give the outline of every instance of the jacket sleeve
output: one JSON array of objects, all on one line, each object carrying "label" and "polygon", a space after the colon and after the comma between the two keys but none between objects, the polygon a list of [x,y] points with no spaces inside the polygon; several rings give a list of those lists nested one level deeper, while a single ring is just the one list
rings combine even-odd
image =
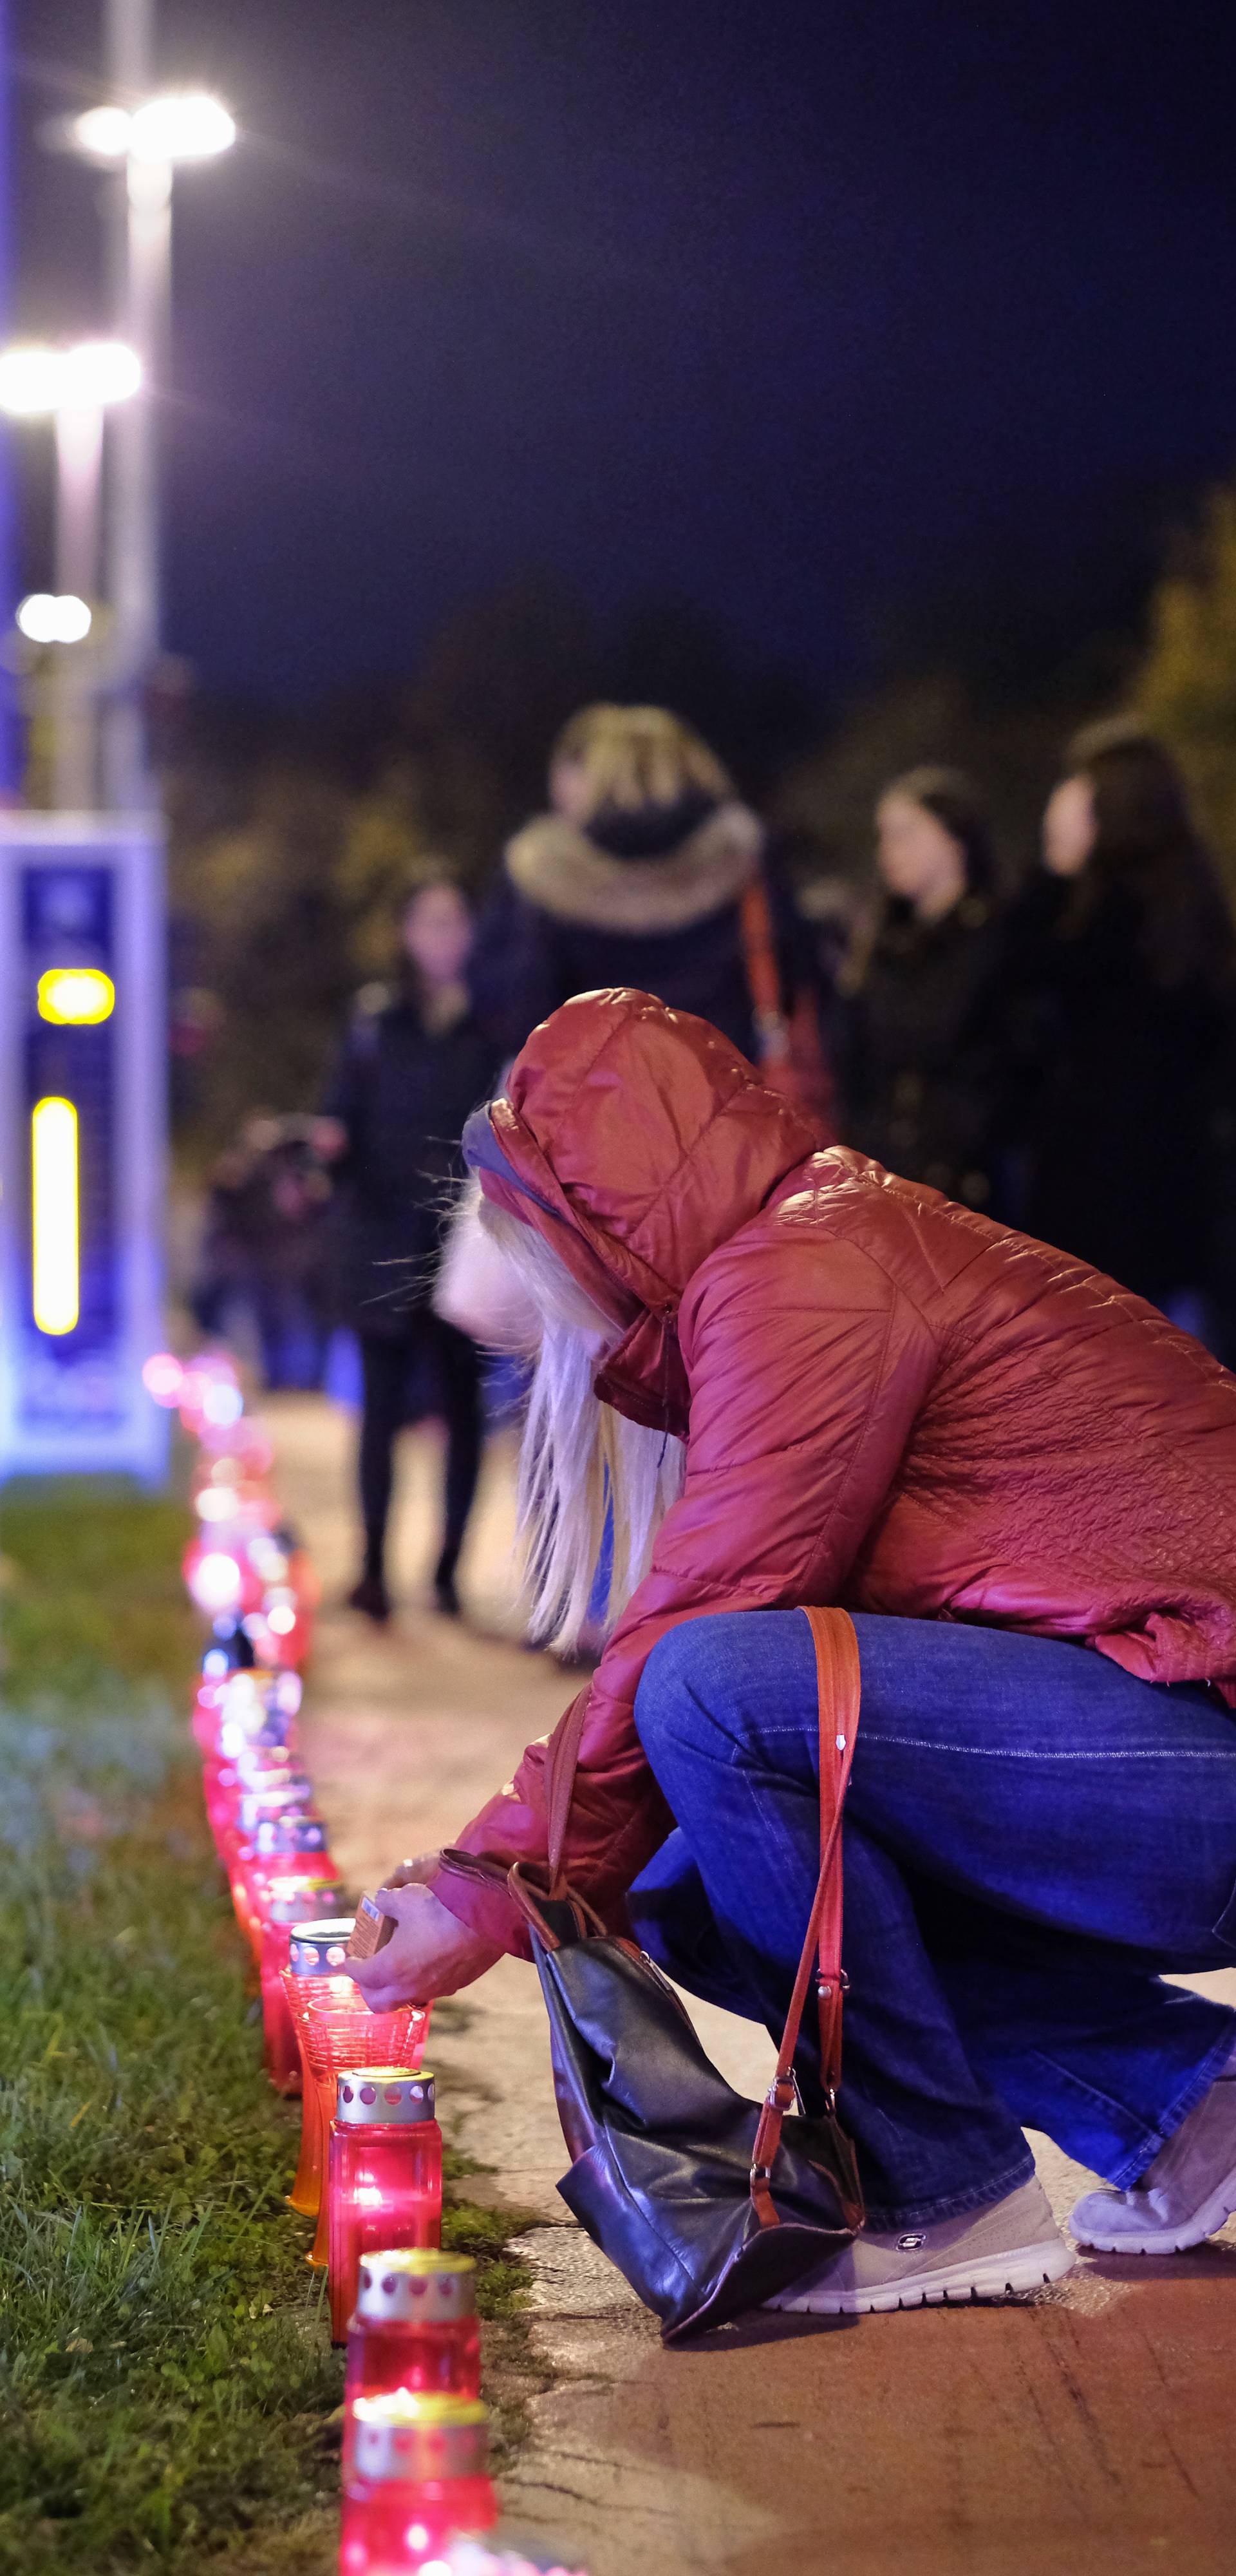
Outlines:
[{"label": "jacket sleeve", "polygon": [[347,1159],[355,1154],[364,1117],[374,1043],[372,1033],[367,1030],[363,1041],[354,1026],[349,1031],[333,1065],[319,1103],[319,1114],[338,1121],[348,1133]]},{"label": "jacket sleeve", "polygon": [[[634,1720],[634,1700],[646,1659],[662,1633],[682,1620],[711,1613],[844,1601],[847,1575],[888,1491],[935,1366],[935,1342],[924,1320],[874,1261],[855,1247],[790,1236],[724,1247],[703,1266],[684,1301],[679,1333],[692,1396],[685,1488],[661,1526],[648,1572],[615,1629],[589,1690],[565,1852],[568,1877],[603,1914],[626,1892],[674,1822],[643,1755]],[[515,1778],[460,1837],[461,1851],[544,1866],[547,1841],[545,1743],[528,1748]],[[513,1948],[522,1946],[504,1897],[448,1869],[437,1890],[450,1909]]]}]

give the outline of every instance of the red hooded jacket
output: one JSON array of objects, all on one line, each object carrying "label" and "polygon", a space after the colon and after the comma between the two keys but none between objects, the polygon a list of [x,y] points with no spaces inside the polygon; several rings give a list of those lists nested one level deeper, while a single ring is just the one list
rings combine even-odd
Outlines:
[{"label": "red hooded jacket", "polygon": [[[812,1604],[996,1625],[1085,1643],[1149,1682],[1213,1681],[1236,1704],[1236,1379],[1158,1312],[1096,1271],[819,1138],[715,1029],[637,992],[611,989],[574,999],[534,1031],[489,1119],[518,1189],[483,1172],[483,1186],[544,1233],[626,1331],[596,1383],[618,1410],[687,1438],[687,1480],[590,1685],[564,1860],[569,1877],[604,1914],[628,1888],[673,1824],[635,1733],[633,1699],[648,1652],[670,1625],[701,1613]],[[460,1838],[461,1853],[546,1862],[545,1745],[539,1744]],[[525,1946],[502,1885],[446,1857],[435,1887],[450,1911],[505,1947]]]}]

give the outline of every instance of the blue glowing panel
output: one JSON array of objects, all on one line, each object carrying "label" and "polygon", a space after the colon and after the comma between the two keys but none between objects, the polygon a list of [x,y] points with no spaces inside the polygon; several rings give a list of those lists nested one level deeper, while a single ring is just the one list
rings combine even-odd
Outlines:
[{"label": "blue glowing panel", "polygon": [[[0,1206],[0,1472],[124,1468],[156,1478],[166,1456],[166,1425],[141,1385],[141,1363],[161,1343],[165,1053],[161,850],[154,835],[118,824],[47,816],[0,816],[0,1156],[5,1184]],[[69,1103],[76,1137],[76,1184],[53,1201],[36,1187],[32,1121],[38,1103]],[[54,990],[115,994],[103,1017],[48,1016],[40,1006],[40,981]],[[71,1286],[68,1324],[39,1303],[38,1280],[48,1277],[49,1243],[53,1277]]]}]

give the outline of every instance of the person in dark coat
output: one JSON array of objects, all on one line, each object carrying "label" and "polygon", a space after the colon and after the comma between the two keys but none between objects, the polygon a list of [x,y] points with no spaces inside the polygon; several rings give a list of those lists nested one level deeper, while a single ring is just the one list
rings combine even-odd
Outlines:
[{"label": "person in dark coat", "polygon": [[891,781],[876,806],[877,862],[885,898],[873,935],[843,981],[841,1078],[844,1140],[907,1179],[923,1181],[954,1199],[999,1215],[995,1149],[996,1051],[988,1004],[1000,970],[1004,936],[988,829],[976,790],[962,773],[922,766]]},{"label": "person in dark coat", "polygon": [[419,886],[407,903],[402,926],[404,956],[398,983],[362,995],[325,1102],[319,1134],[335,1160],[339,1176],[341,1265],[344,1309],[359,1338],[364,1377],[358,1480],[364,1529],[364,1564],[349,1604],[381,1623],[391,1614],[384,1559],[396,1433],[409,1417],[409,1388],[415,1371],[432,1371],[447,1428],[444,1532],[433,1583],[439,1608],[449,1616],[458,1612],[455,1573],[479,1471],[482,1435],[480,1359],[474,1343],[434,1313],[429,1298],[451,1179],[462,1170],[457,1148],[466,1118],[491,1087],[498,1067],[493,1047],[477,1023],[465,977],[472,935],[470,910],[456,885],[442,876]]},{"label": "person in dark coat", "polygon": [[[763,828],[738,797],[721,762],[691,727],[663,709],[599,704],[577,713],[558,738],[549,765],[550,811],[527,823],[505,850],[502,881],[480,924],[472,980],[478,1009],[508,1057],[540,1021],[576,992],[621,985],[649,990],[671,1005],[706,1017],[757,1063],[767,1051],[767,1031],[758,1016],[744,934],[743,901],[762,876]],[[787,997],[794,979],[787,913],[775,899],[772,908],[778,972]]]},{"label": "person in dark coat", "polygon": [[1193,823],[1181,774],[1165,749],[1132,721],[1114,720],[1076,736],[1045,814],[1043,863],[1015,909],[1010,950],[1014,1010],[1029,1033],[1028,1071],[1020,1118],[1027,1160],[1027,1190],[1020,1222],[1027,1233],[1079,1256],[1195,1329],[1204,1321],[1200,1296],[1213,1271],[1217,1206],[1216,1132],[1222,1079],[1230,1069],[1236,941],[1215,869]]}]

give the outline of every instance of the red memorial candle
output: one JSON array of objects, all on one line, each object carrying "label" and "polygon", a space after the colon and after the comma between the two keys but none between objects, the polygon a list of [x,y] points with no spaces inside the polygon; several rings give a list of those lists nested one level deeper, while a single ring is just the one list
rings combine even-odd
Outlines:
[{"label": "red memorial candle", "polygon": [[341,2576],[420,2576],[455,2539],[491,2530],[497,2519],[497,2498],[487,2473],[486,2409],[476,2401],[398,2394],[358,2399],[354,2411],[351,2460],[344,2482],[340,2561]]},{"label": "red memorial candle", "polygon": [[228,1871],[236,1915],[257,1950],[273,1883],[291,1870],[325,1876],[338,1876],[328,1851],[327,1827],[315,1810],[303,1806],[299,1797],[289,1800],[280,1811],[257,1822],[250,1836],[241,1842]]},{"label": "red memorial candle", "polygon": [[[311,1820],[321,1829],[321,1841],[325,1843],[325,1828],[314,1806],[312,1788],[306,1780],[273,1777],[259,1786],[217,1798],[208,1808],[220,1860],[228,1879],[234,1905],[243,1927],[249,1930],[253,1909],[249,1884],[260,1860],[271,1860],[275,1827]],[[283,1866],[319,1869],[318,1857],[301,1857],[293,1846],[293,1855],[285,1859]]]},{"label": "red memorial candle", "polygon": [[194,1731],[203,1753],[207,1778],[224,1773],[229,1766],[260,1765],[264,1755],[270,1767],[279,1767],[297,1748],[299,1734],[295,1706],[287,1706],[280,1682],[298,1683],[296,1675],[276,1676],[259,1671],[233,1674],[224,1684],[202,1683],[194,1719]]},{"label": "red memorial candle", "polygon": [[345,2468],[350,2461],[352,2410],[358,2398],[397,2392],[474,2400],[480,2395],[480,2339],[476,2312],[475,2267],[472,2259],[434,2249],[380,2249],[360,2254],[355,2308],[348,2325],[344,2445]]},{"label": "red memorial candle", "polygon": [[441,2239],[442,2139],[436,2118],[434,2078],[427,2072],[364,2065],[337,2076],[335,2114],[331,2125],[328,2170],[328,2239],[332,2340],[344,2343],[355,2304],[360,2256],[376,2248],[436,2247]]}]

